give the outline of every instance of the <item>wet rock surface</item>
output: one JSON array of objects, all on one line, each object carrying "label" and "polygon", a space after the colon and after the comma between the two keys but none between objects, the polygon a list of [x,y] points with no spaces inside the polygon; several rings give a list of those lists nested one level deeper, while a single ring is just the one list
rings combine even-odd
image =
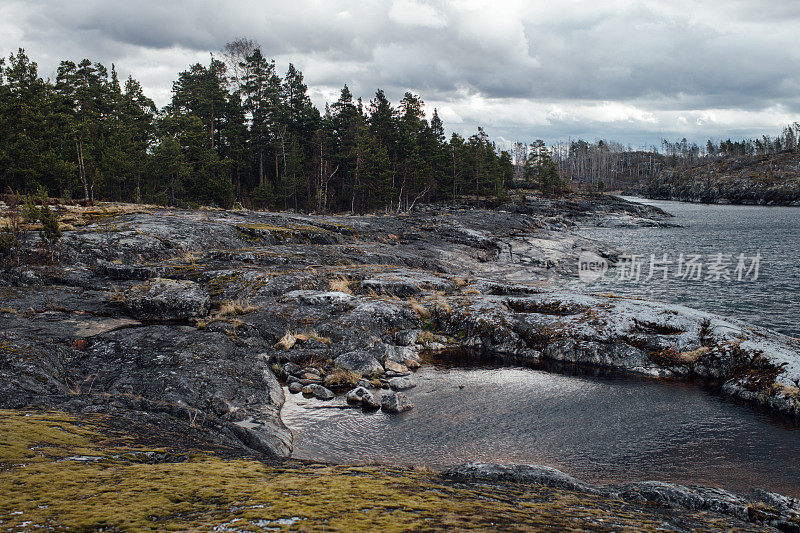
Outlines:
[{"label": "wet rock surface", "polygon": [[[578,224],[669,224],[668,216],[659,210],[607,196],[549,200],[526,196],[495,210],[425,206],[409,214],[386,216],[313,216],[285,213],[145,208],[116,213],[110,205],[87,226],[64,232],[56,265],[35,260],[36,250],[28,250],[28,264],[4,267],[0,276],[0,408],[50,407],[77,413],[108,413],[123,419],[143,416],[169,421],[169,426],[200,432],[224,446],[274,456],[289,456],[292,436],[279,418],[284,393],[279,380],[321,398],[352,390],[360,378],[372,387],[380,377],[404,384],[426,350],[476,348],[525,360],[552,359],[616,368],[660,376],[702,376],[720,380],[726,393],[788,413],[799,414],[800,345],[796,339],[686,308],[606,296],[590,296],[555,289],[556,280],[575,275],[578,255],[586,249],[614,262],[618,251],[570,231]],[[401,392],[391,392],[380,403],[400,412],[407,407]],[[369,390],[371,399],[361,404],[377,407],[377,395]]]},{"label": "wet rock surface", "polygon": [[391,413],[400,413],[413,409],[413,404],[402,392],[392,392],[383,396],[381,403],[381,409],[386,412]]}]

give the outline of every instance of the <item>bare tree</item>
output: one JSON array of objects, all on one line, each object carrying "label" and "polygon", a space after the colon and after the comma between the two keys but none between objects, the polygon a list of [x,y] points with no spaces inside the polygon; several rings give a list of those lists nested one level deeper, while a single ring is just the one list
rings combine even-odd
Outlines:
[{"label": "bare tree", "polygon": [[220,52],[228,68],[230,75],[229,80],[234,91],[239,91],[242,87],[246,73],[243,64],[248,56],[249,57],[255,50],[260,48],[260,44],[254,40],[246,37],[240,37],[232,41],[227,43]]}]

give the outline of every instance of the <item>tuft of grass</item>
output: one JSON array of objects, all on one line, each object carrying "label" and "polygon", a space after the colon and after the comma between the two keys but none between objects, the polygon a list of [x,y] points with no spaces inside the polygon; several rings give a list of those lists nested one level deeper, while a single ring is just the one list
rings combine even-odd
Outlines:
[{"label": "tuft of grass", "polygon": [[409,303],[412,309],[421,319],[426,320],[431,317],[431,312],[427,308],[422,305],[415,299],[410,299]]},{"label": "tuft of grass", "polygon": [[340,367],[336,367],[330,373],[325,376],[324,381],[325,386],[332,388],[353,388],[361,378],[360,374],[350,371]]},{"label": "tuft of grass", "polygon": [[311,330],[306,332],[298,333],[294,335],[296,339],[302,342],[305,342],[309,340],[315,340],[321,343],[326,344],[331,344],[332,342],[330,338],[323,336],[319,335],[315,330]]},{"label": "tuft of grass", "polygon": [[685,364],[693,364],[701,357],[710,351],[710,347],[704,346],[700,348],[692,351],[684,352],[680,352],[678,355],[678,360]]},{"label": "tuft of grass", "polygon": [[417,338],[416,343],[425,345],[433,343],[442,343],[447,342],[445,338],[430,331],[422,331]]},{"label": "tuft of grass", "polygon": [[343,277],[339,277],[329,281],[329,286],[332,291],[340,292],[348,294],[353,294],[351,287],[352,282]]},{"label": "tuft of grass", "polygon": [[125,293],[115,286],[112,286],[110,291],[107,294],[107,301],[118,304],[124,304],[126,301]]},{"label": "tuft of grass", "polygon": [[220,306],[217,316],[222,317],[235,316],[247,314],[256,311],[258,308],[238,300],[225,300]]},{"label": "tuft of grass", "polygon": [[284,335],[274,346],[276,349],[285,350],[291,349],[298,341],[302,342],[306,342],[310,340],[315,340],[324,344],[331,344],[331,339],[320,335],[315,330],[311,330],[306,332],[297,333],[287,330]]},{"label": "tuft of grass", "polygon": [[293,335],[291,331],[287,330],[284,335],[274,346],[276,349],[285,350],[291,349],[295,345],[297,338]]}]

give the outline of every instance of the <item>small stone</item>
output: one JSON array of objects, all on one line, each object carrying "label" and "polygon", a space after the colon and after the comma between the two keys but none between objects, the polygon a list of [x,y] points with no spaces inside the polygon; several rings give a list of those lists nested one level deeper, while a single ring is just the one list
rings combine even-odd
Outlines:
[{"label": "small stone", "polygon": [[361,402],[362,410],[367,411],[373,411],[378,409],[381,407],[381,403],[377,396],[371,392],[367,395],[363,396]]},{"label": "small stone", "polygon": [[412,409],[413,405],[409,399],[402,393],[396,392],[392,392],[382,397],[381,406],[382,410],[389,413],[400,413]]},{"label": "small stone", "polygon": [[290,382],[288,389],[290,393],[295,394],[301,392],[303,389],[303,385],[296,381],[291,383]]},{"label": "small stone", "polygon": [[330,400],[334,398],[334,393],[328,389],[323,386],[316,384],[308,384],[302,388],[302,393],[307,396],[313,396],[318,399],[323,400]]},{"label": "small stone", "polygon": [[406,377],[395,377],[388,380],[390,389],[397,391],[409,389],[415,387],[416,385],[414,381]]},{"label": "small stone", "polygon": [[359,387],[367,388],[368,389],[373,387],[373,385],[369,380],[363,379],[359,379],[356,384],[358,388]]},{"label": "small stone", "polygon": [[313,374],[317,376],[322,376],[322,372],[318,369],[314,367],[307,367],[301,371],[305,374]]},{"label": "small stone", "polygon": [[356,387],[347,393],[346,397],[346,401],[349,403],[356,404],[361,403],[364,396],[371,394],[366,388],[362,387]]},{"label": "small stone", "polygon": [[387,372],[393,372],[397,374],[401,374],[406,373],[410,370],[403,364],[389,359],[387,359],[384,364],[384,367]]},{"label": "small stone", "polygon": [[296,364],[292,362],[287,362],[282,364],[281,368],[281,372],[286,375],[296,374],[300,372],[300,367]]}]

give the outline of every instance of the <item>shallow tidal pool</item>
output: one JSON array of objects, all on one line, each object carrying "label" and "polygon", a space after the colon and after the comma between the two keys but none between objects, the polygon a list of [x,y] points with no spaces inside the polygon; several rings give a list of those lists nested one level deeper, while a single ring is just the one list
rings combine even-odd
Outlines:
[{"label": "shallow tidal pool", "polygon": [[473,461],[551,465],[584,480],[604,482],[655,480],[718,486],[735,490],[761,488],[800,497],[800,430],[796,425],[712,393],[695,384],[595,373],[574,369],[558,373],[526,368],[453,368],[426,365],[412,376],[418,386],[405,392],[416,407],[397,416],[380,412],[364,413],[358,408],[348,408],[343,396],[327,402],[288,393],[281,417],[294,434],[294,457],[338,463],[376,463],[440,468]]}]

